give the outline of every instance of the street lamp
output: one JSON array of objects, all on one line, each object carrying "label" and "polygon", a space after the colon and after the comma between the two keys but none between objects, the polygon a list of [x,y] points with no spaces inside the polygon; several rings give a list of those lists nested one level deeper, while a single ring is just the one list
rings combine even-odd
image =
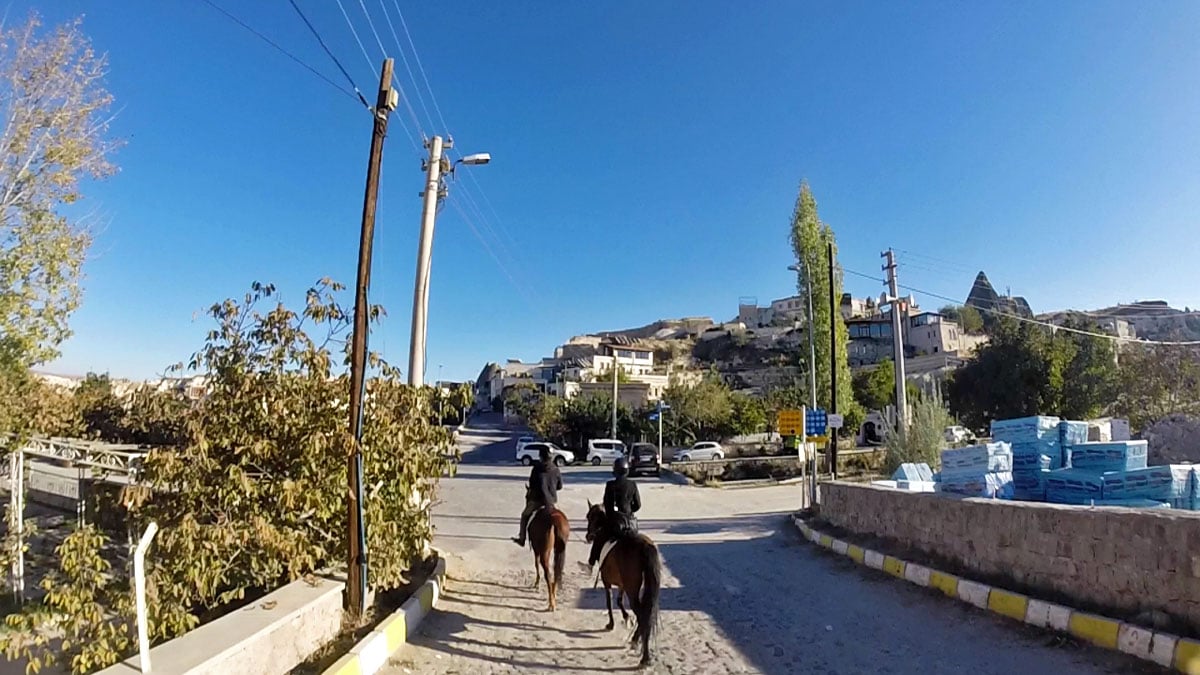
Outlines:
[{"label": "street lamp", "polygon": [[491,158],[489,153],[478,153],[465,156],[450,165],[443,155],[443,150],[454,147],[452,139],[434,136],[425,143],[429,150],[429,158],[425,160],[423,168],[427,173],[425,188],[421,195],[424,199],[415,277],[410,344],[408,383],[413,386],[421,386],[424,377],[431,253],[437,208],[437,204],[447,193],[443,180],[443,172],[453,173],[458,164],[473,166],[489,164]]},{"label": "street lamp", "polygon": [[[805,286],[807,297],[807,326],[806,330],[808,337],[810,355],[809,364],[810,396],[810,405],[814,410],[817,404],[816,399],[816,385],[815,370],[816,366],[815,357],[815,349],[811,284],[806,281]],[[803,268],[797,264],[788,266],[788,269],[798,274],[802,272]]]}]

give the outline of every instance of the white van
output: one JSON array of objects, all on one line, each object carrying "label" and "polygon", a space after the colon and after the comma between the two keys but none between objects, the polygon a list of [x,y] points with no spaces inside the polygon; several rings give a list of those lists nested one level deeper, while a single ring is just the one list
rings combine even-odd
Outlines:
[{"label": "white van", "polygon": [[587,457],[586,461],[595,466],[598,466],[604,463],[613,463],[617,458],[626,456],[626,449],[624,443],[618,440],[610,439],[590,439],[587,445]]}]

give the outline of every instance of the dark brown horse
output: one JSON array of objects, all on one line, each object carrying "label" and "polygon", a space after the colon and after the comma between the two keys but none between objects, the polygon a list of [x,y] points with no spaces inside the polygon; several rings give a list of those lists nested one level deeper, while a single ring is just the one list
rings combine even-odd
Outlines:
[{"label": "dark brown horse", "polygon": [[[609,630],[614,626],[612,610],[612,588],[616,587],[618,594],[618,604],[625,615],[621,599],[622,594],[627,598],[636,619],[636,625],[630,640],[632,647],[641,647],[642,655],[640,664],[644,666],[651,663],[650,642],[657,627],[662,573],[661,560],[657,546],[646,535],[639,535],[622,538],[612,547],[600,568],[600,579],[604,586],[609,615]],[[592,505],[589,501],[587,540],[591,542],[598,538],[606,539],[610,536],[604,509],[601,505]]]},{"label": "dark brown horse", "polygon": [[[539,581],[539,573],[545,576],[548,592],[548,611],[554,611],[556,607],[556,598],[559,585],[562,579],[565,562],[566,545],[569,538],[569,524],[565,514],[553,506],[539,508],[531,518],[528,529],[529,540],[534,556],[535,580],[533,586],[537,588]],[[554,567],[552,576],[550,567],[552,550],[554,554]]]}]

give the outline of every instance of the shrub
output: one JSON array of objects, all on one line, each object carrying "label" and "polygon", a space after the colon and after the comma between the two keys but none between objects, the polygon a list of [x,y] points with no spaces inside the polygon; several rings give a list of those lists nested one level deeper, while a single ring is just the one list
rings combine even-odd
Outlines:
[{"label": "shrub", "polygon": [[940,451],[944,446],[943,434],[947,425],[951,424],[951,418],[943,403],[935,397],[923,397],[909,405],[910,417],[907,433],[902,435],[892,426],[886,428],[887,455],[883,467],[885,474],[890,475],[902,464],[907,462],[926,463],[936,471],[940,461]]},{"label": "shrub", "polygon": [[[347,457],[355,441],[348,435],[348,376],[340,366],[347,364],[351,317],[333,298],[342,287],[326,279],[308,291],[306,306],[299,314],[279,304],[267,312],[258,309],[275,294],[272,286],[255,284],[242,302],[228,300],[209,309],[217,325],[187,367],[207,375],[208,394],[177,419],[179,401],[145,393],[137,427],[175,445],[151,450],[144,463],[145,485],[128,488],[125,498],[137,529],[154,520],[161,529],[148,557],[147,592],[152,640],[169,639],[197,625],[200,620],[230,603],[342,562],[347,540]],[[403,573],[425,553],[431,537],[429,509],[438,476],[451,469],[449,432],[432,421],[431,389],[405,386],[396,370],[371,354],[372,376],[367,379],[362,440],[367,548],[371,553],[370,584],[380,591],[404,585]],[[116,662],[130,647],[114,637],[131,616],[121,597],[96,594],[94,577],[67,574],[71,562],[63,557],[59,572],[50,574],[47,600],[28,605],[3,644],[31,644],[34,658],[54,658],[49,646],[35,642],[35,617],[64,610],[53,605],[53,597],[94,597],[111,626],[86,659],[88,670]],[[89,530],[97,548],[105,545],[105,535]],[[373,307],[372,319],[382,316],[382,308]]]}]

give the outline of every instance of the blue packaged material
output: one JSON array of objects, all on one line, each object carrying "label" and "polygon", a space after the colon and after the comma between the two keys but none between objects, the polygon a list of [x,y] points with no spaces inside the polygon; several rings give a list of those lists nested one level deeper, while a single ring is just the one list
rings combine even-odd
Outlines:
[{"label": "blue packaged material", "polygon": [[962,448],[946,449],[941,452],[942,465],[941,470],[943,482],[951,475],[979,475],[990,472],[1010,472],[1012,468],[1012,454],[1008,443],[991,443],[982,445],[967,446]]},{"label": "blue packaged material", "polygon": [[1055,468],[1061,468],[1054,465],[1053,458],[1045,454],[1017,454],[1014,449],[1012,462],[1014,472],[1024,469],[1032,471],[1035,470],[1049,470]]},{"label": "blue packaged material", "polygon": [[1058,424],[1059,434],[1059,443],[1064,447],[1082,444],[1088,442],[1089,423],[1085,422],[1063,420]]},{"label": "blue packaged material", "polygon": [[1023,501],[1045,501],[1046,495],[1045,476],[1048,472],[1041,469],[1013,469],[1014,498]]},{"label": "blue packaged material", "polygon": [[1113,472],[1147,468],[1147,441],[1122,441],[1120,442],[1086,443],[1071,446],[1071,468],[1084,469],[1095,472]]},{"label": "blue packaged material", "polygon": [[903,463],[896,471],[891,478],[898,481],[929,482],[933,482],[933,472],[927,463]]},{"label": "blue packaged material", "polygon": [[1011,472],[990,472],[976,475],[962,475],[951,477],[943,476],[942,482],[935,484],[935,490],[939,492],[950,493],[973,497],[1012,499],[1014,495],[1013,478]]},{"label": "blue packaged material", "polygon": [[1145,499],[1168,502],[1177,507],[1191,508],[1195,495],[1194,468],[1190,465],[1165,465],[1132,470],[1106,473],[1102,476],[1103,492],[1106,499]]},{"label": "blue packaged material", "polygon": [[1063,460],[1064,450],[1056,439],[1045,439],[1040,441],[1011,443],[1010,445],[1014,458],[1014,465],[1018,465],[1018,458],[1024,458],[1027,463],[1042,454],[1052,459],[1050,468],[1056,469],[1065,467]]},{"label": "blue packaged material", "polygon": [[1102,475],[1093,472],[1076,469],[1061,469],[1045,473],[1044,479],[1046,490],[1046,500],[1053,503],[1074,504],[1087,504],[1094,500],[1104,499]]},{"label": "blue packaged material", "polygon": [[1032,417],[1004,420],[996,420],[991,423],[991,432],[993,440],[998,442],[1021,443],[1034,442],[1047,439],[1058,440],[1059,434],[1059,418],[1047,416],[1037,416]]}]

